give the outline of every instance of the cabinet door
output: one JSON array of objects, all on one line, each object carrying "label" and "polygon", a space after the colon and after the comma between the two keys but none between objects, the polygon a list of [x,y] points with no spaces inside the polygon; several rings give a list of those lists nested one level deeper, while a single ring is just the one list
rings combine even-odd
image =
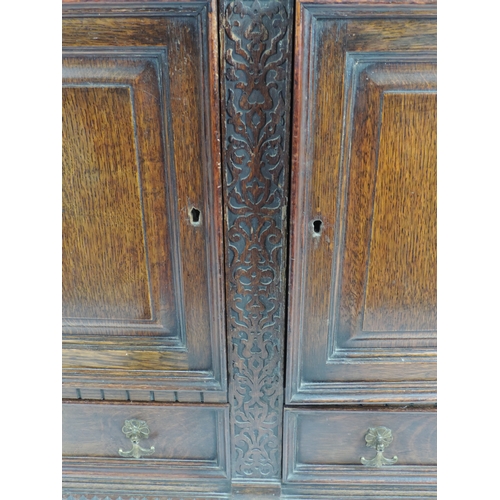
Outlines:
[{"label": "cabinet door", "polygon": [[292,225],[290,275],[289,356],[287,379],[287,401],[296,403],[363,402],[432,402],[435,397],[436,291],[436,30],[434,6],[357,6],[308,3],[300,5],[296,61],[294,135],[291,200]]},{"label": "cabinet door", "polygon": [[212,6],[208,2],[164,3],[151,6],[68,4],[64,7],[63,34],[63,370],[65,386],[79,388],[215,391],[215,400],[226,400],[224,331],[222,309],[220,154],[218,147],[218,93],[216,26]]}]

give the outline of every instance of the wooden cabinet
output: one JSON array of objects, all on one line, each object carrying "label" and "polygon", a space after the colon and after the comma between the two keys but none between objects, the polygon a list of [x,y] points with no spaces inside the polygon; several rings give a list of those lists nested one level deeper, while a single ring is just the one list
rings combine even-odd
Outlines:
[{"label": "wooden cabinet", "polygon": [[63,497],[67,500],[104,500],[188,498],[434,498],[436,477],[436,14],[433,2],[244,0],[132,2],[67,0],[63,5]]},{"label": "wooden cabinet", "polygon": [[113,396],[114,389],[168,391],[175,401],[174,391],[191,391],[190,399],[201,401],[206,390],[207,400],[226,402],[226,365],[222,293],[221,187],[218,143],[214,139],[218,129],[217,94],[217,64],[209,31],[214,22],[206,4],[164,4],[151,9],[67,4],[63,24],[63,339],[64,388],[104,390],[103,399]]},{"label": "wooden cabinet", "polygon": [[[290,407],[285,410],[284,447],[284,481],[289,491],[344,496],[378,494],[388,497],[399,492],[421,498],[434,495],[436,467],[436,413],[431,409],[420,411],[392,411],[370,408],[374,405],[430,406],[436,399],[436,15],[429,6],[355,6],[317,3],[300,4],[295,75],[294,154],[292,163],[291,206],[291,230],[286,399],[289,405],[365,404],[365,409],[340,410],[324,406],[317,410]],[[367,469],[370,431],[390,434],[386,465]]]},{"label": "wooden cabinet", "polygon": [[429,403],[435,401],[436,365],[436,26],[433,10],[423,6],[367,7],[308,3],[302,5],[296,74],[294,130],[295,148],[292,170],[291,262],[287,402],[292,403]]}]

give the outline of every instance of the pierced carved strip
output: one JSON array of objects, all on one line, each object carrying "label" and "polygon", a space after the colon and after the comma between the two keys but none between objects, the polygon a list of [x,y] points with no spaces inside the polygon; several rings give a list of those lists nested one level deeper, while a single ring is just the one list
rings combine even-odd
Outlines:
[{"label": "pierced carved strip", "polygon": [[227,312],[229,360],[233,477],[254,479],[279,478],[281,474],[281,453],[283,382],[283,357],[286,239],[286,221],[288,180],[292,3],[288,0],[252,1],[238,0],[222,3],[223,60],[222,93],[224,105],[223,136],[225,187]]}]

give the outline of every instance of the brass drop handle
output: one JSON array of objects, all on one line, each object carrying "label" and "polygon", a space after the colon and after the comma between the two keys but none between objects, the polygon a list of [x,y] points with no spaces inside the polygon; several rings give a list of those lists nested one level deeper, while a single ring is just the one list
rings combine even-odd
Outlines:
[{"label": "brass drop handle", "polygon": [[128,451],[124,451],[120,448],[118,451],[121,457],[132,457],[137,459],[142,457],[151,455],[155,450],[154,445],[149,449],[142,448],[139,444],[140,439],[147,438],[150,432],[149,428],[146,422],[141,420],[132,419],[130,420],[126,420],[124,425],[122,428],[122,432],[132,441],[132,449]]},{"label": "brass drop handle", "polygon": [[385,427],[377,427],[375,428],[370,428],[365,436],[366,446],[371,448],[375,448],[377,453],[375,457],[371,459],[367,459],[361,456],[361,464],[372,467],[377,467],[395,464],[398,459],[396,455],[392,459],[382,456],[385,449],[393,440],[392,431]]}]

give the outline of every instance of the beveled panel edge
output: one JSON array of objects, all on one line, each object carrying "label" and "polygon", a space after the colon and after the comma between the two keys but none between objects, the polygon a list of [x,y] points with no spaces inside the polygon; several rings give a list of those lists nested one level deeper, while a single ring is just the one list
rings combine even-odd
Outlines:
[{"label": "beveled panel edge", "polygon": [[422,19],[429,18],[435,18],[437,10],[437,4],[435,0],[410,1],[404,0],[389,1],[385,0],[333,0],[299,1],[300,8],[309,10],[316,19],[328,19],[337,18],[341,19],[358,18],[373,19],[377,18],[398,17],[404,18],[417,17]]},{"label": "beveled panel edge", "polygon": [[202,10],[206,8],[211,9],[212,0],[202,1],[198,0],[172,1],[167,0],[163,1],[145,1],[141,2],[136,0],[95,0],[91,1],[81,0],[62,0],[62,13],[63,17],[101,17],[104,15],[108,17],[117,17],[140,16],[147,15],[148,17],[159,16],[197,15]]},{"label": "beveled panel edge", "polygon": [[[311,62],[315,54],[315,45],[313,41],[314,23],[322,18],[338,18],[339,21],[362,17],[387,19],[391,17],[433,19],[437,17],[437,5],[435,0],[424,0],[410,4],[405,0],[397,0],[393,2],[374,0],[361,1],[339,0],[327,0],[315,2],[302,2],[297,2],[295,25],[293,104],[294,117],[292,125],[290,217],[296,223],[290,225],[289,238],[289,256],[297,256],[296,248],[304,248],[306,232],[301,229],[305,222],[304,207],[306,195],[304,185],[306,173],[304,168],[298,170],[297,165],[307,165],[306,158],[310,158],[310,153],[299,147],[302,131],[307,130],[310,114],[304,107],[303,94],[315,96],[311,89],[314,84],[311,78]],[[326,398],[321,396],[322,384],[302,384],[300,357],[302,335],[296,332],[291,335],[293,324],[302,326],[302,299],[295,298],[303,295],[295,283],[305,268],[305,261],[302,254],[302,259],[290,259],[288,275],[289,285],[287,298],[288,304],[296,304],[296,307],[289,307],[287,318],[287,344],[286,355],[288,360],[286,369],[285,404],[376,404],[388,402],[388,404],[411,403],[434,405],[437,399],[437,384],[433,382],[423,382],[420,394],[407,395],[407,390],[415,390],[413,384],[381,383],[343,383],[329,384],[337,391],[342,392],[336,397],[331,394]],[[397,388],[399,396],[394,397],[394,388]],[[374,398],[367,397],[375,393]]]},{"label": "beveled panel edge", "polygon": [[[311,465],[297,463],[297,417],[301,414],[312,415],[332,411],[343,411],[334,408],[310,409],[286,407],[284,413],[283,478],[283,489],[284,493],[300,492],[295,487],[306,488],[300,491],[310,491],[321,496],[321,491],[327,495],[337,494],[342,497],[355,495],[372,496],[396,495],[410,492],[420,498],[421,494],[432,497],[436,493],[437,471],[437,466],[395,466],[376,468],[368,468],[362,465],[357,466],[337,465]],[[373,413],[363,408],[357,408],[349,411]],[[404,415],[408,411],[398,408],[397,413]],[[380,412],[395,411],[389,409],[377,408]],[[419,407],[419,412],[428,410]]]},{"label": "beveled panel edge", "polygon": [[[182,277],[180,271],[180,258],[176,236],[178,229],[178,217],[175,211],[176,192],[174,183],[167,181],[165,187],[166,195],[165,206],[169,223],[167,228],[171,247],[169,251],[174,290],[173,294],[176,302],[175,315],[178,326],[177,335],[162,336],[165,331],[157,314],[152,296],[151,275],[151,266],[149,257],[147,229],[144,218],[144,202],[142,194],[142,179],[139,175],[140,197],[148,281],[153,319],[141,321],[109,320],[89,320],[85,318],[63,318],[63,347],[72,348],[82,342],[94,349],[109,347],[109,343],[115,335],[105,336],[101,338],[97,335],[83,332],[79,335],[79,329],[87,329],[95,323],[95,328],[119,328],[141,330],[156,333],[159,338],[150,336],[137,339],[142,348],[154,347],[164,349],[186,350],[186,340],[184,306],[185,299],[182,293]],[[138,61],[155,58],[155,69],[161,101],[159,107],[163,128],[159,131],[162,145],[167,135],[170,144],[173,140],[163,122],[169,112],[168,105],[169,87],[167,75],[168,69],[167,49],[160,47],[113,48],[93,47],[64,47],[63,57],[93,56],[114,59],[129,57]],[[131,89],[132,108],[136,148],[140,152],[135,124],[137,110],[134,101],[134,88],[139,82],[139,78],[147,68],[145,64],[141,69],[130,75],[132,78],[124,78],[122,83]],[[63,70],[63,87],[94,86],[82,74],[67,78],[82,80],[82,84],[64,83],[66,77]],[[164,165],[168,178],[172,177],[171,171],[174,167],[168,154],[169,146],[163,153]],[[130,345],[121,346],[118,342],[116,349],[131,349]],[[138,174],[142,166],[138,163]],[[135,338],[131,334],[130,341]]]},{"label": "beveled panel edge", "polygon": [[207,230],[210,235],[206,244],[208,268],[217,267],[218,273],[208,272],[209,308],[211,313],[210,324],[210,333],[212,353],[212,377],[218,381],[218,388],[224,391],[224,401],[228,402],[227,369],[228,355],[226,343],[226,321],[225,316],[226,302],[224,274],[225,270],[224,212],[223,203],[223,183],[221,133],[221,110],[219,68],[219,53],[221,46],[218,34],[218,0],[208,0],[198,14],[201,35],[200,40],[201,45],[200,54],[205,63],[202,71],[203,77],[200,84],[205,96],[202,118],[203,134],[203,146],[202,151],[204,166],[203,171],[209,180],[205,185],[205,214],[212,214],[207,219]]},{"label": "beveled panel edge", "polygon": [[[104,491],[98,490],[93,490],[87,485],[75,485],[70,488],[63,488],[62,500],[125,500],[125,495],[127,500],[221,500],[229,499],[229,494],[228,489],[220,486],[216,483],[212,485],[207,484],[207,491],[201,491],[198,489],[194,491],[191,487],[184,488],[182,483],[174,486],[167,491],[136,489],[125,490],[113,488],[112,492],[106,487]],[[185,496],[187,492],[189,496]]]},{"label": "beveled panel edge", "polygon": [[311,75],[307,71],[310,67],[312,56],[312,21],[310,12],[306,9],[302,3],[298,2],[296,7],[295,20],[295,31],[293,81],[292,91],[293,101],[292,105],[293,113],[291,128],[292,129],[291,152],[289,219],[290,219],[288,256],[289,260],[288,271],[288,289],[287,298],[288,308],[286,324],[287,332],[285,387],[285,404],[291,402],[293,397],[298,391],[300,384],[300,367],[301,335],[297,332],[293,333],[293,325],[300,327],[303,323],[303,293],[296,284],[299,278],[303,282],[304,263],[296,259],[298,248],[302,254],[305,242],[305,232],[301,229],[306,220],[304,209],[306,195],[304,186],[306,175],[305,169],[299,169],[298,165],[303,165],[306,155],[304,149],[299,147],[302,132],[308,124],[308,114],[301,97],[305,92],[310,96],[311,83],[310,79]]},{"label": "beveled panel edge", "polygon": [[360,487],[345,485],[336,485],[332,486],[324,483],[287,483],[282,486],[282,498],[287,499],[306,500],[318,500],[322,499],[343,500],[416,500],[433,499],[437,498],[436,487],[413,487],[405,489],[404,487],[396,488],[385,487],[373,484],[368,487]]},{"label": "beveled panel edge", "polygon": [[72,372],[68,370],[63,373],[63,386],[68,388],[81,389],[101,389],[126,390],[181,391],[191,391],[208,393],[219,392],[226,394],[226,387],[221,382],[219,378],[215,377],[213,371],[203,371],[187,370],[183,371],[165,370],[135,370],[132,378],[129,373],[119,370],[106,370],[89,368]]},{"label": "beveled panel edge", "polygon": [[62,500],[205,500],[221,500],[230,498],[231,486],[229,480],[207,478],[197,479],[189,477],[185,480],[167,481],[160,483],[155,481],[137,482],[132,483],[116,480],[105,480],[99,479],[92,481],[75,480],[62,482]]},{"label": "beveled panel edge", "polygon": [[433,406],[437,403],[437,383],[432,381],[420,381],[416,382],[336,382],[301,383],[296,391],[292,393],[289,402],[293,404],[316,405],[339,404],[358,404],[375,405],[384,404],[391,405],[414,404]]},{"label": "beveled panel edge", "polygon": [[[334,268],[338,267],[342,270],[341,264],[344,258],[346,245],[345,234],[345,228],[347,217],[347,205],[345,201],[348,197],[350,184],[349,175],[353,131],[352,127],[356,102],[356,94],[358,87],[359,76],[370,64],[385,63],[437,63],[437,54],[432,51],[404,52],[400,51],[386,52],[355,52],[345,51],[346,62],[344,72],[345,78],[344,107],[345,113],[342,125],[343,135],[341,161],[341,170],[346,173],[347,180],[339,191],[340,206],[342,210],[339,214],[342,230],[336,230],[335,239],[337,243],[333,252]],[[404,346],[386,348],[370,346],[369,341],[385,339],[384,332],[370,332],[362,330],[357,332],[344,342],[338,339],[337,333],[342,281],[340,277],[332,277],[331,284],[331,292],[330,311],[328,327],[328,354],[327,363],[347,360],[349,357],[358,358],[369,357],[372,352],[375,356],[389,357],[406,357],[405,362],[436,362],[437,358],[435,353],[436,341],[436,334],[430,337],[432,342],[424,342],[429,339],[428,333],[419,331],[389,332],[394,337],[401,333],[405,339],[420,339],[424,340],[421,346],[408,348]],[[383,99],[386,92],[397,91],[398,84],[392,80],[387,82],[380,81],[375,84],[380,88],[381,102],[381,112]],[[367,277],[364,278],[363,304],[366,300],[366,293]],[[371,240],[370,236],[368,252],[368,262],[370,257]],[[400,92],[412,92],[406,88]],[[375,180],[374,193],[377,188]],[[380,113],[377,120],[381,121]],[[375,83],[372,77],[369,81]]]}]

